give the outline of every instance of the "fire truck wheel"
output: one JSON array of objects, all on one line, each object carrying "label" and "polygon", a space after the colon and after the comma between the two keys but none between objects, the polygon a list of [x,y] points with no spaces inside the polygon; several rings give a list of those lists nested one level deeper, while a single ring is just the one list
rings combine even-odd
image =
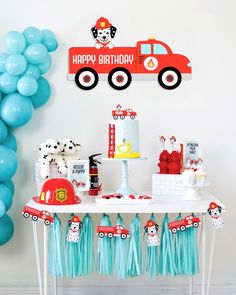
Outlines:
[{"label": "fire truck wheel", "polygon": [[50,220],[46,219],[44,222],[44,224],[48,226],[49,225],[51,224]]},{"label": "fire truck wheel", "polygon": [[133,120],[135,119],[135,116],[134,115],[130,115],[130,119]]},{"label": "fire truck wheel", "polygon": [[180,84],[182,80],[182,77],[180,73],[176,68],[171,67],[167,67],[163,69],[162,69],[158,75],[158,81],[161,86],[166,89],[169,90],[177,88]]},{"label": "fire truck wheel", "polygon": [[116,116],[115,114],[113,117],[114,120],[117,120],[118,118],[117,114]]},{"label": "fire truck wheel", "polygon": [[194,228],[196,228],[200,225],[199,224],[198,222],[194,222],[193,225]]},{"label": "fire truck wheel", "polygon": [[132,78],[130,73],[127,69],[120,67],[116,67],[118,68],[114,68],[109,74],[108,77],[108,81],[111,87],[117,90],[121,90],[125,89],[131,84]]},{"label": "fire truck wheel", "polygon": [[102,232],[101,232],[98,234],[100,238],[103,238],[104,237],[104,233]]},{"label": "fire truck wheel", "polygon": [[121,238],[124,239],[128,238],[127,237],[127,235],[123,233],[122,235],[121,233]]},{"label": "fire truck wheel", "polygon": [[186,228],[183,224],[180,228],[181,231],[185,231]]},{"label": "fire truck wheel", "polygon": [[177,233],[177,229],[176,228],[172,228],[171,232],[174,234],[176,234]]},{"label": "fire truck wheel", "polygon": [[26,218],[29,218],[30,214],[28,212],[24,212],[23,216]]},{"label": "fire truck wheel", "polygon": [[37,221],[38,220],[38,216],[34,215],[33,214],[32,219],[33,221]]},{"label": "fire truck wheel", "polygon": [[109,239],[113,238],[113,233],[109,233],[107,234],[108,238],[111,238]]},{"label": "fire truck wheel", "polygon": [[84,90],[90,90],[97,86],[99,80],[97,72],[91,68],[87,67],[81,69],[76,73],[75,78],[75,82],[78,87]]},{"label": "fire truck wheel", "polygon": [[125,118],[125,116],[121,115],[120,118],[122,120],[126,119]]}]

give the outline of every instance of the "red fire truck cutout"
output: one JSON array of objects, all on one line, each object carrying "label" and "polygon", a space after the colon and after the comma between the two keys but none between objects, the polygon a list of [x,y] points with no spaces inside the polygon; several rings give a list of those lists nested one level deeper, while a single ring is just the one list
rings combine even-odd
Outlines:
[{"label": "red fire truck cutout", "polygon": [[22,214],[25,218],[29,218],[31,215],[31,219],[34,221],[38,221],[36,220],[41,219],[43,220],[45,225],[49,225],[54,222],[54,218],[46,211],[45,210],[41,211],[34,208],[28,206],[24,206],[22,213]]},{"label": "red fire truck cutout", "polygon": [[111,239],[112,238],[115,236],[119,236],[123,239],[125,239],[130,236],[129,231],[130,230],[125,229],[122,225],[118,225],[114,227],[110,226],[98,226],[97,229],[97,234],[100,238],[104,238],[102,237],[106,236]]},{"label": "red fire truck cutout", "polygon": [[201,222],[202,221],[198,218],[191,215],[190,215],[188,216],[187,216],[181,220],[174,221],[169,223],[168,226],[169,230],[174,234],[176,234],[178,230],[184,231],[187,229],[185,228],[192,227],[197,228]]},{"label": "red fire truck cutout", "polygon": [[124,121],[125,117],[129,117],[132,121],[133,120],[136,118],[137,115],[138,114],[131,109],[127,109],[123,110],[122,109],[121,105],[117,105],[117,109],[112,111],[112,115],[115,121],[116,120],[119,118]]},{"label": "red fire truck cutout", "polygon": [[125,89],[131,84],[132,80],[157,80],[162,87],[169,90],[177,88],[180,84],[182,80],[190,80],[192,71],[191,64],[188,58],[183,55],[173,53],[168,45],[152,37],[146,41],[138,41],[136,47],[115,47],[110,49],[106,47],[98,49],[94,47],[71,47],[69,50],[69,69],[68,80],[74,80],[78,87],[84,90],[89,90],[94,88],[98,84],[99,80],[108,80],[111,87],[117,90],[121,90]]}]

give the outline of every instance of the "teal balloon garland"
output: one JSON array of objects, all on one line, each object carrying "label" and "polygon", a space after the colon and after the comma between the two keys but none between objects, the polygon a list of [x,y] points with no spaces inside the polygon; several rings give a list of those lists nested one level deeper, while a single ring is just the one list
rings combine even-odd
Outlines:
[{"label": "teal balloon garland", "polygon": [[35,27],[27,27],[22,33],[15,31],[8,32],[5,37],[5,47],[7,52],[0,53],[0,192],[1,196],[0,201],[0,245],[6,244],[11,238],[14,232],[14,226],[12,220],[6,213],[11,206],[14,192],[14,186],[11,179],[16,172],[18,165],[16,154],[17,146],[16,140],[10,128],[17,128],[23,126],[29,122],[33,114],[34,109],[42,106],[49,100],[51,92],[51,88],[48,82],[42,75],[48,72],[51,66],[51,58],[50,53],[57,49],[58,43],[53,32],[47,29],[41,30]]}]

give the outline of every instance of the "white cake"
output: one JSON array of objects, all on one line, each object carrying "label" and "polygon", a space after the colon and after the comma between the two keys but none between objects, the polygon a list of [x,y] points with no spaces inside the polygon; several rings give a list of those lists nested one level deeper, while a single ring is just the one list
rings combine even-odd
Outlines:
[{"label": "white cake", "polygon": [[110,122],[109,126],[109,130],[108,157],[111,158],[118,158],[122,159],[133,158],[140,158],[139,147],[139,124],[138,120],[126,119],[128,120],[114,120]]}]

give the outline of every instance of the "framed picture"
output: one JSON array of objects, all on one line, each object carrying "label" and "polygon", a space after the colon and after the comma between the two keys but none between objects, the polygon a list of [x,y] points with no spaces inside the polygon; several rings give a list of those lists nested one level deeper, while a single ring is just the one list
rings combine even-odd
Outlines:
[{"label": "framed picture", "polygon": [[188,157],[192,160],[198,160],[200,157],[200,145],[198,141],[186,141],[184,144],[184,162],[186,162],[186,160]]},{"label": "framed picture", "polygon": [[74,187],[75,191],[75,192],[84,191],[88,191],[90,187],[89,165],[89,160],[73,160],[68,162],[68,180],[70,180]]}]

